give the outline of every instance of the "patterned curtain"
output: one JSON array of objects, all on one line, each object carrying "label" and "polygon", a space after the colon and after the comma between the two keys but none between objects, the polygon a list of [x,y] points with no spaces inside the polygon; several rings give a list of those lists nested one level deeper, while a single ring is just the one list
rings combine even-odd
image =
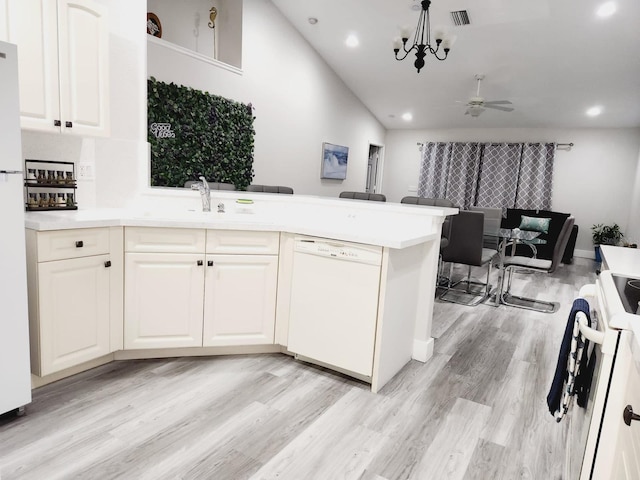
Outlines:
[{"label": "patterned curtain", "polygon": [[469,203],[476,195],[481,155],[481,144],[475,143],[428,142],[422,146],[422,158],[418,190],[418,196],[432,198],[446,198],[453,201],[455,205],[466,208],[474,203]]},{"label": "patterned curtain", "polygon": [[508,144],[485,144],[479,178],[478,193],[472,205],[494,208],[503,208],[510,207],[515,204],[517,190],[518,185],[517,180],[520,167],[520,160],[522,148],[521,144]]},{"label": "patterned curtain", "polygon": [[435,143],[432,142],[421,145],[421,165],[418,189],[418,196],[428,198],[446,198],[446,191],[450,159],[451,143]]},{"label": "patterned curtain", "polygon": [[555,144],[513,144],[441,142],[429,142],[422,145],[422,157],[419,181],[418,196],[430,198],[447,198],[463,209],[467,209],[473,205],[495,208],[516,208],[551,209],[552,175],[555,150]]},{"label": "patterned curtain", "polygon": [[518,190],[515,203],[515,208],[532,209],[551,210],[551,201],[554,157],[556,146],[554,143],[541,144],[537,143],[535,144],[524,144],[523,149],[518,182]]}]

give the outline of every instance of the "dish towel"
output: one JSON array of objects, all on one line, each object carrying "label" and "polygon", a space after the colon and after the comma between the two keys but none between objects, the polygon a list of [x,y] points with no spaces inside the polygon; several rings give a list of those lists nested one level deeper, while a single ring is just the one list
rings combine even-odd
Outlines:
[{"label": "dish towel", "polygon": [[559,423],[568,410],[571,398],[574,394],[574,389],[576,381],[576,377],[579,373],[582,361],[587,364],[588,341],[579,331],[579,324],[576,317],[578,312],[584,313],[587,319],[587,325],[591,326],[590,308],[588,302],[582,298],[574,300],[564,333],[555,373],[547,399],[547,403],[550,412]]}]

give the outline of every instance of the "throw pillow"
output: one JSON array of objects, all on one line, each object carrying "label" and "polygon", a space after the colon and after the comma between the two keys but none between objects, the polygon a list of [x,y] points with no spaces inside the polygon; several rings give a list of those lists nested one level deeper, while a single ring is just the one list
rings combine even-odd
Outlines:
[{"label": "throw pillow", "polygon": [[519,228],[523,230],[537,231],[544,233],[548,233],[551,218],[544,218],[532,217],[521,215],[521,222]]}]

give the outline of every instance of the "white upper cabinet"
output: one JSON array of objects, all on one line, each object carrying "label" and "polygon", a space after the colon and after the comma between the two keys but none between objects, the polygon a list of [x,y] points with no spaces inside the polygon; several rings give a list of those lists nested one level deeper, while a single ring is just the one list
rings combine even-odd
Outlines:
[{"label": "white upper cabinet", "polygon": [[0,35],[4,34],[7,41],[18,45],[21,115],[22,128],[34,130],[92,136],[105,136],[109,135],[108,34],[107,11],[105,7],[90,0],[0,0],[0,9],[4,9],[8,21],[0,27]]}]

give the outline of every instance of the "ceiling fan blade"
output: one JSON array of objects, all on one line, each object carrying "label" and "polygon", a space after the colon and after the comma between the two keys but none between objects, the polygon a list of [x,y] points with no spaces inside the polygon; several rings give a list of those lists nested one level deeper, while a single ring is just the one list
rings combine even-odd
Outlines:
[{"label": "ceiling fan blade", "polygon": [[487,105],[503,105],[512,104],[512,102],[507,100],[497,100],[493,101],[485,101],[484,104]]},{"label": "ceiling fan blade", "polygon": [[510,112],[514,110],[514,108],[510,107],[504,107],[496,105],[487,104],[485,103],[484,107],[487,108],[494,109],[507,112]]}]

